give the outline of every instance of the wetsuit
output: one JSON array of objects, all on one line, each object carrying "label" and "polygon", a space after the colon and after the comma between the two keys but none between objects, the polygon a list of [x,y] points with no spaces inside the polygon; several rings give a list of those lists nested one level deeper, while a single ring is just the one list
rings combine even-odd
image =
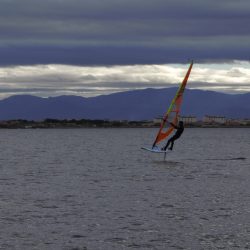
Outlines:
[{"label": "wetsuit", "polygon": [[175,126],[172,122],[171,124],[176,130],[177,128],[177,130],[174,136],[169,139],[166,145],[163,149],[165,151],[168,147],[171,142],[171,145],[169,149],[172,150],[174,145],[174,141],[178,139],[180,137],[184,130],[184,126],[183,125],[179,126]]}]

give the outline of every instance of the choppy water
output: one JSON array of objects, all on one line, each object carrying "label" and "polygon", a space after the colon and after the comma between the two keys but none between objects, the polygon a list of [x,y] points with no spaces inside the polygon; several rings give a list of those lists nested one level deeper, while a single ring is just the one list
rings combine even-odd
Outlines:
[{"label": "choppy water", "polygon": [[156,132],[154,129],[86,129],[18,130],[0,130],[0,249],[7,249],[108,249],[250,249],[250,129],[195,129],[186,129],[182,137],[176,142],[174,151],[163,162],[163,156],[148,153],[139,148],[151,143]]}]

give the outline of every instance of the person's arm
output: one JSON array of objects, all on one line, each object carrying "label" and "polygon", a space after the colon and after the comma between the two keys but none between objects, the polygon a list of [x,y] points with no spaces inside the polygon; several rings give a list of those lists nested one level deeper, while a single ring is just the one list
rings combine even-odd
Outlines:
[{"label": "person's arm", "polygon": [[176,129],[178,129],[178,127],[174,124],[170,122],[171,126],[172,126]]}]

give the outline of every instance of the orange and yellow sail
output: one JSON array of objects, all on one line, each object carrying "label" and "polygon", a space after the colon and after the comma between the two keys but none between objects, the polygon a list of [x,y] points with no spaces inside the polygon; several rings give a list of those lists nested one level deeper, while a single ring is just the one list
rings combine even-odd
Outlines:
[{"label": "orange and yellow sail", "polygon": [[178,89],[175,96],[172,101],[169,107],[162,120],[160,128],[155,140],[153,144],[153,148],[155,146],[163,140],[167,138],[173,131],[175,129],[169,124],[172,123],[177,126],[179,112],[180,112],[183,96],[184,91],[193,65],[193,61],[192,61],[186,74],[186,75]]}]

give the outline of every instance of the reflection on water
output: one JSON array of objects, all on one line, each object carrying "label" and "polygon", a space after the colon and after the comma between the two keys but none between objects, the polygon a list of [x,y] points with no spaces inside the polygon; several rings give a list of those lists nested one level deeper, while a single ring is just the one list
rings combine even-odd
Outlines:
[{"label": "reflection on water", "polygon": [[221,161],[234,160],[245,160],[248,158],[242,157],[236,157],[232,158],[218,158],[210,159],[212,158],[208,159],[205,159],[209,161],[210,160],[220,161],[221,159]]},{"label": "reflection on water", "polygon": [[250,136],[249,129],[186,129],[184,134],[175,144],[174,151],[167,155],[165,162],[162,155],[154,154],[140,150],[141,146],[150,145],[156,132],[154,129],[49,129],[47,130],[0,130],[1,140],[0,171],[0,212],[1,216],[0,241],[0,249],[162,249],[249,249],[250,224],[248,223],[250,202],[249,192],[250,188],[249,152]]}]

